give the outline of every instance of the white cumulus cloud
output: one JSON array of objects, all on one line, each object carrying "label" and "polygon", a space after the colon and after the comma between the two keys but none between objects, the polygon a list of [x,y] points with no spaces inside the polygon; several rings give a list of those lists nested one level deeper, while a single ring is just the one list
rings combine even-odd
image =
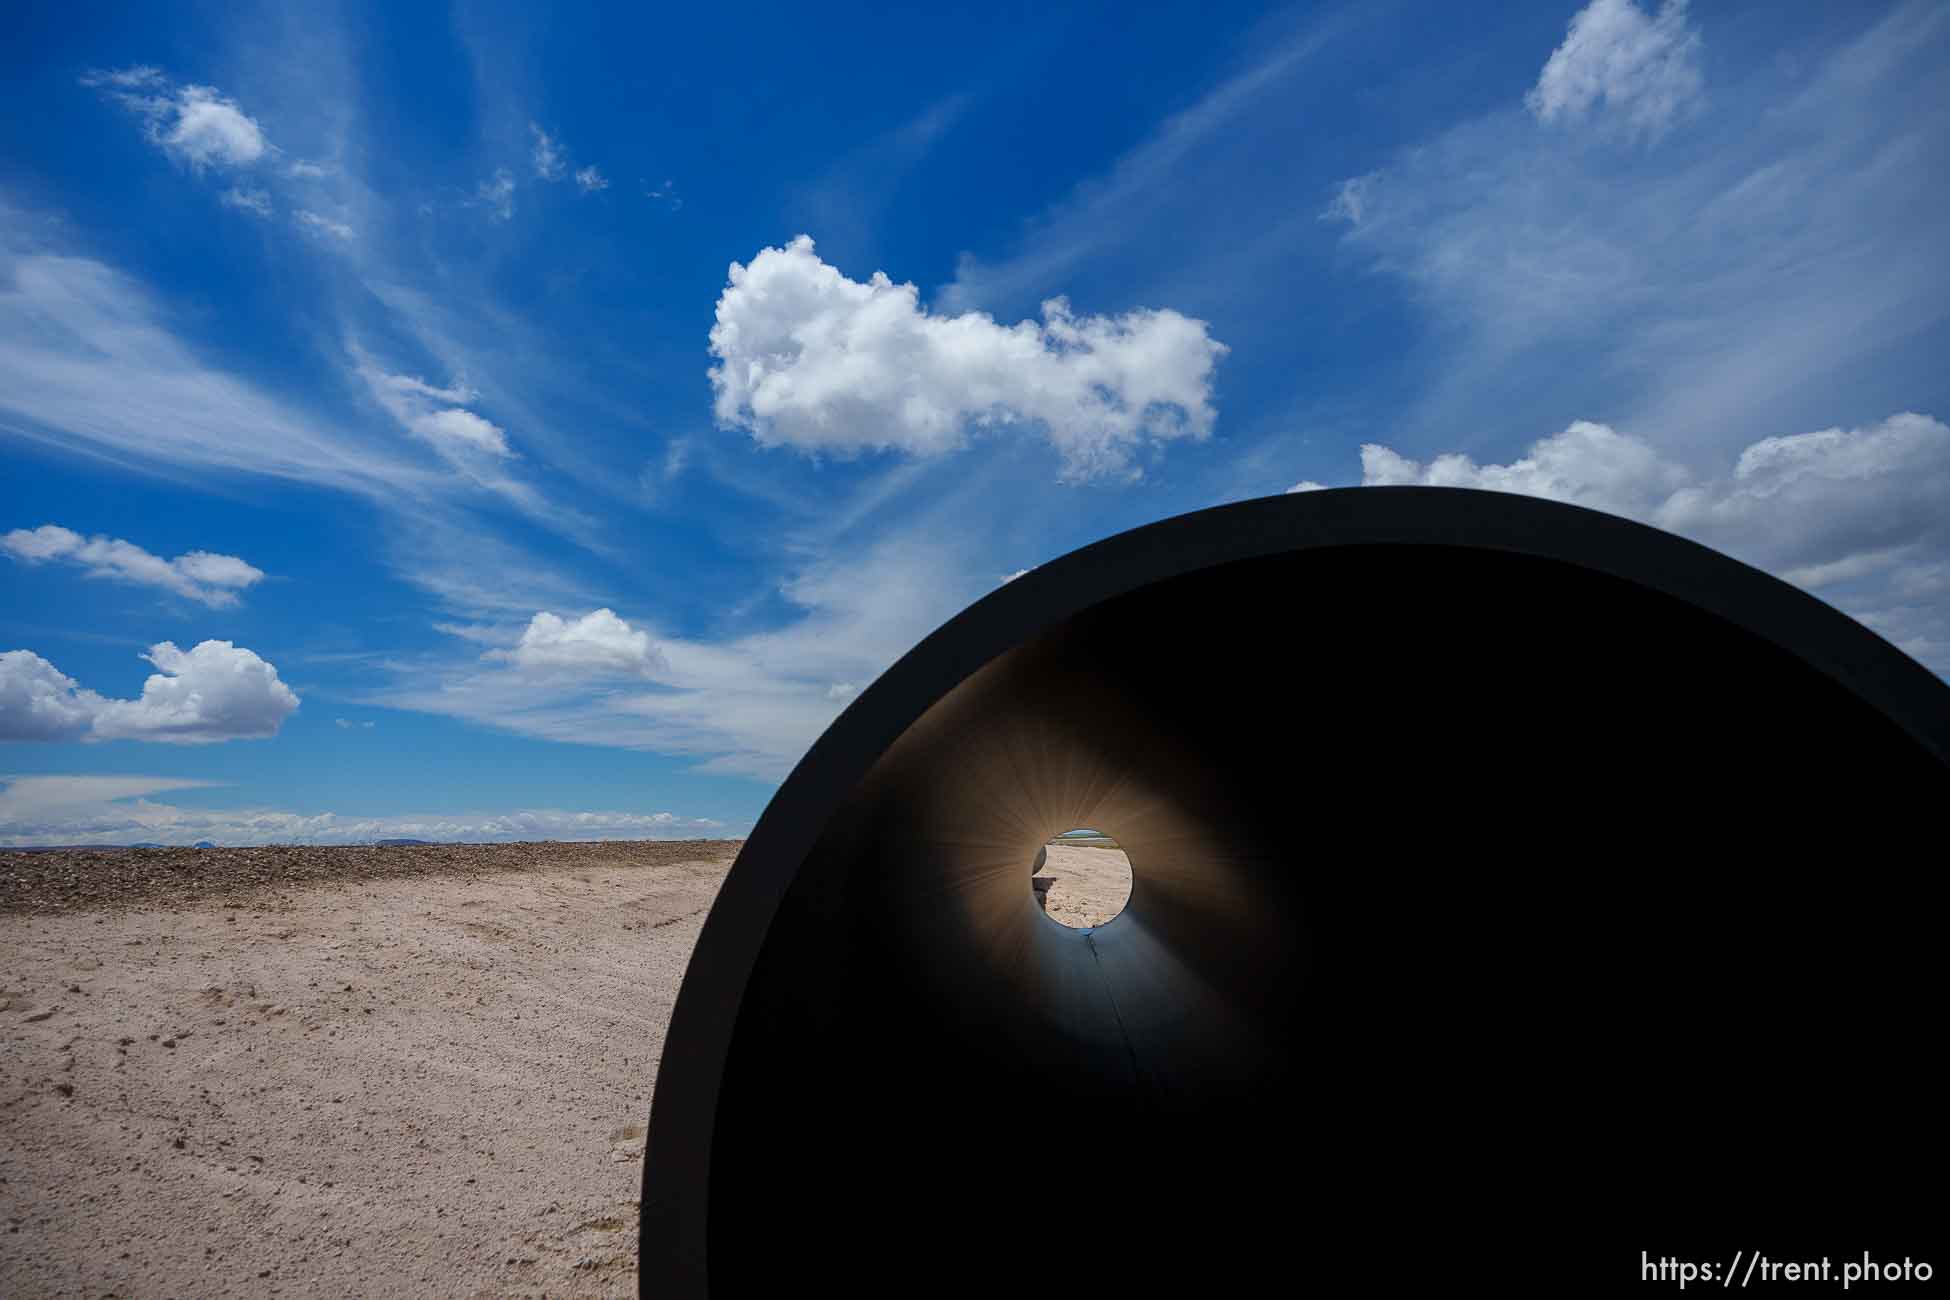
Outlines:
[{"label": "white cumulus cloud", "polygon": [[1602,102],[1604,111],[1622,123],[1626,132],[1655,138],[1697,105],[1702,95],[1703,79],[1699,64],[1701,40],[1687,21],[1687,0],[1666,0],[1655,16],[1645,12],[1632,0],[1595,0],[1573,18],[1564,41],[1551,55],[1525,103],[1542,122],[1583,118]]},{"label": "white cumulus cloud", "polygon": [[123,738],[181,743],[207,743],[233,739],[270,737],[299,705],[298,697],[279,678],[276,668],[253,652],[223,640],[205,640],[186,652],[167,640],[156,645],[145,656],[159,671],[146,679],[139,699],[110,701],[94,716],[92,735],[105,739]]},{"label": "white cumulus cloud", "polygon": [[1480,465],[1459,452],[1440,456],[1425,465],[1406,458],[1379,444],[1366,444],[1361,449],[1364,485],[1414,484],[1479,488],[1546,497],[1645,520],[1656,514],[1660,505],[1689,478],[1684,469],[1665,460],[1648,442],[1595,422],[1575,421],[1561,432],[1534,443],[1527,455],[1506,465]]},{"label": "white cumulus cloud", "polygon": [[132,739],[174,743],[207,743],[272,736],[299,704],[299,698],[279,678],[275,667],[251,651],[222,640],[207,640],[185,652],[168,640],[155,644],[144,657],[159,670],[146,679],[141,696],[131,700],[111,699],[80,687],[43,658],[26,650],[0,653],[0,740]]},{"label": "white cumulus cloud", "polygon": [[38,655],[24,650],[0,652],[0,740],[29,741],[51,741],[79,739],[88,729],[96,712],[105,701],[96,693],[78,688],[77,683]]},{"label": "white cumulus cloud", "polygon": [[163,135],[164,146],[197,168],[214,164],[240,166],[254,163],[266,153],[269,146],[257,122],[242,112],[236,103],[210,87],[186,86],[177,95],[174,120]]},{"label": "white cumulus cloud", "polygon": [[923,309],[913,284],[897,284],[878,271],[865,283],[849,279],[817,256],[811,238],[801,235],[784,248],[764,248],[748,265],[732,264],[710,336],[715,415],[721,426],[747,428],[760,443],[845,455],[880,449],[927,456],[960,448],[972,430],[1024,425],[1040,429],[1057,449],[1069,479],[1129,471],[1132,452],[1143,441],[1207,436],[1215,418],[1211,397],[1212,370],[1227,348],[1210,337],[1205,323],[1168,309],[1140,309],[1118,316],[1076,316],[1061,297],[1043,303],[1043,321],[1002,326],[984,312],[945,317]]},{"label": "white cumulus cloud", "polygon": [[0,537],[0,549],[14,560],[29,564],[60,562],[80,566],[88,577],[159,587],[217,609],[237,604],[238,592],[263,579],[265,573],[240,558],[198,550],[166,560],[131,542],[99,535],[88,537],[51,523],[31,530],[17,528]]},{"label": "white cumulus cloud", "polygon": [[158,68],[139,67],[130,69],[92,72],[82,77],[82,84],[98,87],[144,119],[147,136],[169,154],[199,171],[209,167],[247,167],[274,150],[258,122],[214,87],[194,85],[175,86]]},{"label": "white cumulus cloud", "polygon": [[536,613],[512,649],[485,652],[483,658],[507,660],[524,669],[646,675],[668,666],[647,632],[633,627],[606,607],[570,621],[546,611]]},{"label": "white cumulus cloud", "polygon": [[1869,426],[1764,438],[1747,446],[1727,472],[1701,476],[1668,459],[1642,437],[1583,420],[1533,444],[1526,455],[1506,464],[1480,464],[1458,453],[1419,463],[1377,443],[1361,451],[1364,486],[1423,485],[1478,488],[1546,497],[1630,517],[1702,542],[1822,595],[1934,669],[1950,672],[1950,468],[1950,424],[1908,411]]},{"label": "white cumulus cloud", "polygon": [[574,179],[584,193],[591,193],[608,188],[609,182],[594,164],[575,170]]}]

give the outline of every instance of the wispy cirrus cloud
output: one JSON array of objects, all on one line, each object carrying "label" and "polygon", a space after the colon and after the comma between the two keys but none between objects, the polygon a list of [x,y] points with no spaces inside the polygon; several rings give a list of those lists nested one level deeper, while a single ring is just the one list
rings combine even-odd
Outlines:
[{"label": "wispy cirrus cloud", "polygon": [[[1035,219],[1020,246],[1001,259],[983,260],[964,253],[953,281],[938,294],[937,307],[951,313],[1017,303],[1074,274],[1084,264],[1128,242],[1131,229],[1157,219],[1162,212],[1186,201],[1186,177],[1214,147],[1233,135],[1264,127],[1252,115],[1340,37],[1351,21],[1343,12],[1310,22],[1295,30],[1265,33],[1241,68],[1184,109],[1169,115],[1103,174],[1081,181],[1072,194]],[[1281,204],[1285,200],[1258,177],[1235,190],[1244,202]]]},{"label": "wispy cirrus cloud", "polygon": [[810,564],[780,587],[796,616],[776,629],[716,640],[668,634],[645,621],[600,609],[579,617],[542,611],[524,623],[444,627],[472,644],[466,655],[398,666],[398,684],[370,696],[373,704],[458,717],[527,736],[691,756],[703,769],[775,780],[783,776],[862,682],[869,682],[923,636],[995,584],[953,546],[912,534],[878,539],[859,551]]},{"label": "wispy cirrus cloud", "polygon": [[301,228],[313,233],[344,241],[352,240],[356,233],[350,225],[344,222],[335,220],[309,210],[300,210],[294,213],[294,218]]},{"label": "wispy cirrus cloud", "polygon": [[505,458],[514,455],[503,430],[464,407],[480,396],[461,382],[442,389],[416,377],[387,373],[362,356],[357,370],[381,405],[410,432],[449,452],[459,449]]},{"label": "wispy cirrus cloud", "polygon": [[1338,183],[1327,205],[1320,215],[1320,220],[1340,220],[1356,226],[1360,225],[1368,210],[1372,191],[1382,178],[1382,173],[1376,171],[1346,179]]},{"label": "wispy cirrus cloud", "polygon": [[356,352],[347,364],[358,387],[384,382],[382,412],[329,417],[296,407],[204,357],[175,333],[169,312],[142,284],[97,260],[36,246],[25,216],[0,205],[0,435],[84,454],[183,484],[221,489],[242,474],[292,480],[348,492],[378,511],[379,554],[397,573],[455,612],[527,616],[550,604],[600,605],[606,597],[507,538],[471,506],[500,501],[589,547],[603,545],[602,531],[584,511],[558,506],[502,468],[514,458],[505,430],[467,407],[477,396],[460,384],[448,389],[386,374]]},{"label": "wispy cirrus cloud", "polygon": [[564,566],[543,558],[465,510],[441,506],[393,517],[382,540],[381,553],[396,575],[432,599],[431,613],[498,624],[527,620],[538,608],[591,608],[615,597]]},{"label": "wispy cirrus cloud", "polygon": [[272,213],[272,201],[266,190],[240,185],[231,187],[218,197],[225,206],[248,212],[260,217],[269,217]]},{"label": "wispy cirrus cloud", "polygon": [[568,163],[559,142],[536,123],[530,122],[529,127],[533,140],[532,161],[536,176],[544,180],[552,181],[561,179],[567,171]]},{"label": "wispy cirrus cloud", "polygon": [[198,779],[149,776],[100,775],[44,775],[36,776],[0,776],[5,785],[0,790],[0,827],[23,822],[52,810],[107,803],[175,790],[216,787],[219,783]]},{"label": "wispy cirrus cloud", "polygon": [[465,405],[478,402],[481,394],[458,381],[445,390],[416,377],[388,372],[356,344],[352,344],[353,370],[377,402],[404,430],[433,449],[455,472],[459,480],[507,503],[524,515],[598,552],[607,546],[599,521],[578,507],[561,505],[524,477],[517,476],[513,463],[522,459],[511,444],[506,430]]},{"label": "wispy cirrus cloud", "polygon": [[131,93],[143,90],[154,90],[168,85],[168,79],[160,68],[153,65],[134,65],[121,69],[97,69],[86,72],[80,77],[80,84],[104,89],[112,93]]},{"label": "wispy cirrus cloud", "polygon": [[[864,255],[875,249],[874,230],[898,186],[938,148],[979,104],[981,96],[966,91],[951,93],[926,105],[915,115],[824,166],[821,174],[796,188],[791,199],[801,227],[818,231],[821,243],[848,256]],[[671,198],[669,180],[657,192],[645,187],[646,196],[663,202]]]},{"label": "wispy cirrus cloud", "polygon": [[1621,123],[1626,134],[1657,138],[1683,116],[1696,110],[1703,96],[1704,78],[1700,67],[1701,37],[1688,21],[1687,0],[1665,0],[1656,14],[1648,14],[1632,0],[1594,0],[1571,20],[1565,40],[1552,54],[1524,102],[1542,122],[1577,121],[1599,113],[1605,121]]},{"label": "wispy cirrus cloud", "polygon": [[307,481],[392,500],[438,485],[431,471],[395,454],[363,430],[304,412],[196,354],[167,327],[164,310],[139,283],[92,258],[10,246],[6,222],[0,219],[0,414],[8,417],[0,431],[97,454],[122,464],[164,466],[211,476],[250,473]]},{"label": "wispy cirrus cloud", "polygon": [[562,141],[531,121],[529,127],[533,142],[531,160],[536,177],[549,182],[572,179],[582,194],[587,195],[609,188],[609,182],[595,163],[575,168]]},{"label": "wispy cirrus cloud", "polygon": [[513,199],[515,187],[514,179],[510,172],[504,168],[496,170],[490,178],[481,182],[476,189],[476,200],[487,207],[495,218],[504,222],[512,219],[514,207]]},{"label": "wispy cirrus cloud", "polygon": [[[1688,116],[1711,27],[1670,2],[1651,19],[1627,0],[1605,0],[1584,10],[1519,113],[1513,105],[1415,143],[1328,194],[1328,212],[1344,224],[1343,250],[1379,280],[1398,285],[1427,325],[1432,381],[1408,408],[1391,413],[1396,436],[1434,448],[1462,428],[1482,443],[1563,409],[1605,410],[1681,459],[1720,457],[1849,393],[1902,392],[1924,378],[1900,346],[1950,319],[1950,252],[1919,214],[1950,207],[1950,91],[1936,71],[1950,54],[1950,12],[1937,5],[1899,4],[1850,39],[1800,64],[1765,60],[1713,90],[1717,111]],[[1558,130],[1580,114],[1622,120],[1625,132]],[[1655,129],[1676,128],[1656,151],[1631,147]]]}]

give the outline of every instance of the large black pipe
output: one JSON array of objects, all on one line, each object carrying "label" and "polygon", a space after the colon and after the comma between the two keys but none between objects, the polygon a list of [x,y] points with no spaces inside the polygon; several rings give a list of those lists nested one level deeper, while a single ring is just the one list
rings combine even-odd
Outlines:
[{"label": "large black pipe", "polygon": [[[1207,1287],[1269,1267],[1324,1292],[1455,1281],[1449,1260],[1486,1242],[1534,1260],[1596,1222],[1731,1225],[1756,1212],[1902,1211],[1891,1168],[1942,1156],[1939,1124],[1942,828],[1950,782],[1950,688],[1892,646],[1809,595],[1701,546],[1615,517],[1504,494],[1410,488],[1313,492],[1213,509],[1138,529],[1065,556],[994,592],[925,640],[864,693],[811,749],[765,811],[720,892],[682,986],[656,1086],[642,1200],[642,1295],[746,1294],[790,1279],[935,1289],[946,1283]],[[1093,931],[1067,930],[1036,910],[1028,877],[1039,845],[1076,825],[1104,829],[1128,851],[1135,883],[1125,914]]]}]

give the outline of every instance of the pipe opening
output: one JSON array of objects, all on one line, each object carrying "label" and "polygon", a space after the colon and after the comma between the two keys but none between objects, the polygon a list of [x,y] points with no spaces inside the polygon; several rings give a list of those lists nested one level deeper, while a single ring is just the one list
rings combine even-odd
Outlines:
[{"label": "pipe opening", "polygon": [[1121,914],[1130,899],[1133,880],[1129,858],[1112,836],[1093,828],[1074,828],[1051,838],[1038,852],[1031,869],[1031,888],[1037,902],[1049,918],[1071,929],[1090,929],[1106,924]]}]

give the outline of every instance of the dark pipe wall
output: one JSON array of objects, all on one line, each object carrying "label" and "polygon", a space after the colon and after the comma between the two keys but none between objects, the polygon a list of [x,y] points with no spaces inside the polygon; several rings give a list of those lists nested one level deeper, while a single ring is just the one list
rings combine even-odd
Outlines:
[{"label": "dark pipe wall", "polygon": [[[1950,689],[1851,620],[1756,571],[1664,534],[1586,511],[1493,493],[1364,489],[1250,502],[1143,528],[1056,561],[991,596],[923,643],[850,708],[779,792],[727,880],[685,980],[661,1069],[646,1158],[641,1271],[643,1294],[739,1294],[816,1277],[877,1289],[969,1283],[1205,1288],[1267,1267],[1324,1293],[1454,1279],[1450,1261],[1510,1235],[1567,1242],[1600,1218],[1681,1226],[1732,1213],[1875,1203],[1884,1162],[1914,1157],[1937,1076],[1941,830],[1950,748]],[[1027,877],[1045,839],[1080,824],[1108,831],[1129,854],[1135,886],[1125,913],[1096,931],[1068,930],[1037,911]]]}]

